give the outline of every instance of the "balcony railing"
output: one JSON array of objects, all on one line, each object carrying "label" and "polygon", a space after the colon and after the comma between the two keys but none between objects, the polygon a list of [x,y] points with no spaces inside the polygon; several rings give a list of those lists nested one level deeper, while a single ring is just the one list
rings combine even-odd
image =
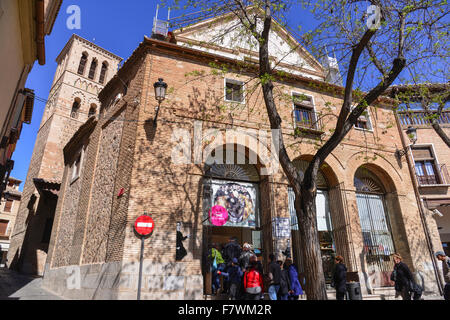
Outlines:
[{"label": "balcony railing", "polygon": [[[410,110],[412,111],[402,111],[398,113],[401,125],[403,126],[416,125],[431,125],[431,120],[429,116],[423,111],[416,111]],[[450,124],[450,111],[443,111],[440,116],[436,119],[439,124]]]},{"label": "balcony railing", "polygon": [[447,168],[445,164],[439,166],[439,173],[434,175],[428,175],[420,176],[416,174],[418,181],[420,186],[427,185],[446,185],[450,184],[450,177]]}]

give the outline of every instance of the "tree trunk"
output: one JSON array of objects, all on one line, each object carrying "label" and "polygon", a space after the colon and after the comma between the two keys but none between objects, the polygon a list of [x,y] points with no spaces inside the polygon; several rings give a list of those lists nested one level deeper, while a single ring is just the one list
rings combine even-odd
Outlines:
[{"label": "tree trunk", "polygon": [[318,239],[315,200],[316,192],[312,192],[301,186],[301,194],[295,194],[295,208],[297,213],[301,251],[301,256],[304,266],[306,283],[305,290],[308,300],[327,300],[327,295],[321,255],[320,246]]}]

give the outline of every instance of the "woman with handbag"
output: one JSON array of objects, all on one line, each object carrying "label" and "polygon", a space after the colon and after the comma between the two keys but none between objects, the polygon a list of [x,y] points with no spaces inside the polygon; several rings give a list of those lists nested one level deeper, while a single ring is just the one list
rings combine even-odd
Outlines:
[{"label": "woman with handbag", "polygon": [[260,300],[263,289],[263,278],[261,273],[257,269],[257,264],[255,261],[251,261],[249,265],[249,269],[245,272],[244,279],[244,285],[246,296],[246,300]]}]

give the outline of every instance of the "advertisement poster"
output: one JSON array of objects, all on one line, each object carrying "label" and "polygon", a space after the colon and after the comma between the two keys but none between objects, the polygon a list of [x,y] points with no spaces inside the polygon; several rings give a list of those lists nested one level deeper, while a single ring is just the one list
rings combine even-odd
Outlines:
[{"label": "advertisement poster", "polygon": [[[257,215],[258,208],[257,203],[257,185],[250,183],[223,181],[213,181],[211,186],[212,192],[211,207],[220,206],[226,209],[228,213],[228,221],[222,226],[229,227],[234,227],[255,228],[258,226]],[[207,223],[211,225],[211,221]]]},{"label": "advertisement poster", "polygon": [[291,231],[290,218],[283,218],[277,217],[272,220],[273,232],[274,236],[279,239],[286,238],[290,238],[291,234]]}]

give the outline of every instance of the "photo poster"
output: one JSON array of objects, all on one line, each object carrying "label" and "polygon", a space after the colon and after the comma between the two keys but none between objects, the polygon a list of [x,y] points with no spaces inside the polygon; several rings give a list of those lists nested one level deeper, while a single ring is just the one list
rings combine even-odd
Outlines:
[{"label": "photo poster", "polygon": [[273,232],[276,238],[281,239],[290,238],[291,234],[291,229],[290,218],[286,218],[276,217],[278,218],[274,218],[272,222]]},{"label": "photo poster", "polygon": [[[213,180],[211,187],[211,204],[208,208],[208,212],[214,206],[219,205],[227,209],[228,215],[228,221],[222,226],[227,227],[237,227],[250,228],[254,229],[259,227],[258,187],[256,184],[243,182]],[[206,225],[213,225],[208,218],[205,222]]]}]

